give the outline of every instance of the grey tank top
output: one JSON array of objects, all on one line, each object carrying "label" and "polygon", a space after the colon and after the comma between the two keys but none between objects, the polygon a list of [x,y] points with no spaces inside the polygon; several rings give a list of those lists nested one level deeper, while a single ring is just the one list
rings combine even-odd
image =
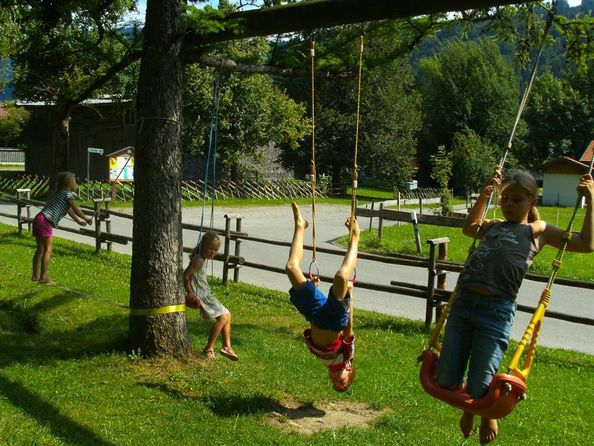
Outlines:
[{"label": "grey tank top", "polygon": [[538,252],[531,225],[506,222],[494,222],[485,232],[482,237],[479,245],[469,257],[461,274],[457,285],[462,288],[481,288],[486,289],[499,296],[515,299],[520,286],[533,258]]}]

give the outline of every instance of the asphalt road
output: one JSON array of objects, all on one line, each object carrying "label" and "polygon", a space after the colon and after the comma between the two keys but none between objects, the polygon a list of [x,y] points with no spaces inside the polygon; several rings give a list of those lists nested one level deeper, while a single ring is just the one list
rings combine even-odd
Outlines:
[{"label": "asphalt road", "polygon": [[[224,208],[218,206],[215,210],[215,228],[224,228],[224,215],[242,216],[242,230],[251,236],[289,242],[292,236],[293,224],[291,209],[287,206]],[[551,347],[569,349],[594,354],[594,327],[546,318],[539,339],[539,344]],[[424,320],[424,300],[402,295],[366,290],[361,290],[355,294],[355,306],[362,309],[415,319]],[[392,279],[426,286],[427,276],[426,269],[373,262],[360,259],[356,268],[361,281],[388,285]],[[336,248],[333,241],[347,232],[343,224],[350,211],[349,206],[318,204],[316,213],[317,247]],[[552,289],[553,295],[550,310],[594,319],[594,291],[556,285]],[[249,261],[283,268],[288,255],[288,248],[247,241],[242,241],[241,255]],[[245,267],[240,270],[241,281],[277,290],[288,291],[288,281],[284,275]],[[537,303],[545,284],[525,280],[518,296],[518,303],[533,306]],[[323,275],[333,276],[342,259],[337,256],[318,253],[318,263]],[[530,314],[518,312],[512,333],[513,339],[520,339],[530,319]],[[120,234],[131,234],[131,220],[113,217],[112,232]],[[185,223],[200,224],[202,210],[195,208],[183,208],[183,219]],[[94,239],[58,230],[55,235],[85,243],[94,244]],[[184,246],[194,246],[197,240],[197,232],[184,231]],[[16,214],[16,204],[0,203],[0,212]],[[131,244],[126,246],[114,244],[114,251],[131,254]],[[311,253],[306,251],[302,267],[307,270],[311,257]],[[456,282],[456,274],[448,273],[448,290]],[[363,231],[369,227],[369,220],[361,217],[360,224]],[[311,211],[310,207],[302,207],[304,218],[310,219]],[[0,222],[15,225],[17,220],[0,217]],[[214,273],[220,277],[222,268],[220,263],[216,261]],[[66,219],[61,222],[65,226],[78,227],[75,223]],[[311,230],[307,230],[305,244],[311,244]],[[594,263],[594,254],[583,257],[585,261]],[[210,221],[208,208],[203,221]],[[322,288],[326,291],[330,284],[323,284]]]}]

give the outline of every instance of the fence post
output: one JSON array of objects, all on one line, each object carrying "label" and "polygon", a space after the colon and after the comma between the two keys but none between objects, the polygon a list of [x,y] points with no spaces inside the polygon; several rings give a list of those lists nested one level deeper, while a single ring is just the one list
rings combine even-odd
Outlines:
[{"label": "fence post", "polygon": [[419,213],[422,214],[423,214],[423,201],[422,196],[423,195],[419,194]]},{"label": "fence post", "polygon": [[435,286],[436,266],[435,245],[434,240],[428,240],[427,242],[430,246],[428,270],[427,293],[426,300],[425,323],[425,328],[427,331],[430,329],[432,321],[433,306],[434,290]]},{"label": "fence post", "polygon": [[415,210],[411,210],[411,218],[413,225],[414,234],[417,251],[418,254],[422,254],[422,247],[421,243],[419,227],[417,217]]},{"label": "fence post", "polygon": [[17,196],[17,213],[18,231],[20,235],[22,232],[22,228],[23,224],[22,219],[23,195],[25,195],[26,202],[25,203],[27,218],[27,223],[28,231],[31,232],[30,204],[27,200],[30,200],[30,194],[31,190],[27,188],[16,188]]},{"label": "fence post", "polygon": [[[401,193],[398,189],[397,196],[397,211],[401,211]],[[397,221],[397,226],[401,226],[401,221]]]},{"label": "fence post", "polygon": [[96,254],[100,254],[101,250],[101,239],[100,241],[101,233],[101,219],[97,218],[101,205],[101,199],[93,199],[94,208],[95,232],[95,242]]},{"label": "fence post", "polygon": [[379,206],[380,215],[378,217],[378,239],[380,240],[382,239],[383,229],[383,218],[381,214],[381,210],[382,212],[384,205],[382,201]]},{"label": "fence post", "polygon": [[[438,247],[438,261],[442,262],[447,261],[448,255],[448,246],[449,238],[444,237]],[[446,289],[446,278],[447,272],[444,270],[437,270],[437,289],[444,290]],[[439,319],[443,310],[446,304],[441,302],[435,307],[436,316],[435,314],[436,319]]]},{"label": "fence post", "polygon": [[22,235],[22,220],[21,218],[22,204],[20,195],[17,191],[17,215],[18,229],[18,233]]},{"label": "fence post", "polygon": [[[373,217],[369,217],[369,226],[368,231],[371,231],[372,227],[372,221]],[[374,208],[375,201],[373,199],[371,205],[371,210],[375,209]]]},{"label": "fence post", "polygon": [[[235,240],[235,247],[234,254],[236,257],[240,257],[240,249],[241,241],[238,237]],[[233,281],[238,283],[239,279],[239,273],[240,267],[239,263],[237,263],[234,268],[234,272]],[[237,217],[236,220],[236,232],[241,232],[242,221],[242,217]]]},{"label": "fence post", "polygon": [[231,217],[225,214],[225,235],[224,252],[223,275],[222,279],[223,285],[227,285],[228,280],[229,268],[230,244],[230,235]]},{"label": "fence post", "polygon": [[[107,214],[107,215],[104,220],[106,225],[106,232],[111,235],[111,218],[109,213],[110,211],[110,201],[112,201],[108,198],[104,198],[102,197],[103,202],[104,200],[105,210]],[[107,250],[108,252],[112,252],[112,243],[111,241],[107,241]]]}]

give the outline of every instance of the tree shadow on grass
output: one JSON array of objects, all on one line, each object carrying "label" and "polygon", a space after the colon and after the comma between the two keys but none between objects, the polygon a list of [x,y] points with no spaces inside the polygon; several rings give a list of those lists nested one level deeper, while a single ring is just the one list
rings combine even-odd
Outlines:
[{"label": "tree shadow on grass", "polygon": [[127,344],[127,315],[98,318],[86,324],[78,325],[73,330],[44,332],[39,333],[27,331],[27,327],[21,325],[19,329],[8,332],[0,332],[0,344],[2,348],[0,352],[0,367],[9,365],[13,363],[26,363],[43,364],[57,360],[85,358],[115,351],[125,351]]},{"label": "tree shadow on grass", "polygon": [[110,446],[114,444],[101,438],[94,432],[60,413],[59,409],[45,401],[17,382],[10,379],[0,374],[0,395],[2,395],[15,407],[19,409],[27,415],[37,420],[40,425],[47,426],[52,434],[70,444],[83,445]]},{"label": "tree shadow on grass", "polygon": [[221,417],[228,417],[240,415],[252,415],[273,410],[278,406],[278,402],[271,398],[259,394],[251,396],[229,395],[203,396],[199,397],[192,395],[162,383],[142,382],[140,384],[152,389],[156,389],[161,391],[176,399],[182,398],[195,400],[200,402],[217,415]]}]

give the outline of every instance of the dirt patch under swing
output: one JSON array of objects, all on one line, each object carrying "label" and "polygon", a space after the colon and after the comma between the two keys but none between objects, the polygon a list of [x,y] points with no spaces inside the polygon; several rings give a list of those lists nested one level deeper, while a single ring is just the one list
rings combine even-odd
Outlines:
[{"label": "dirt patch under swing", "polygon": [[323,402],[301,405],[292,403],[286,404],[280,404],[270,413],[270,423],[275,426],[288,431],[292,431],[307,435],[324,430],[338,430],[345,427],[368,427],[375,419],[384,414],[387,410],[374,410],[364,403],[348,401],[338,401],[334,402]]}]

